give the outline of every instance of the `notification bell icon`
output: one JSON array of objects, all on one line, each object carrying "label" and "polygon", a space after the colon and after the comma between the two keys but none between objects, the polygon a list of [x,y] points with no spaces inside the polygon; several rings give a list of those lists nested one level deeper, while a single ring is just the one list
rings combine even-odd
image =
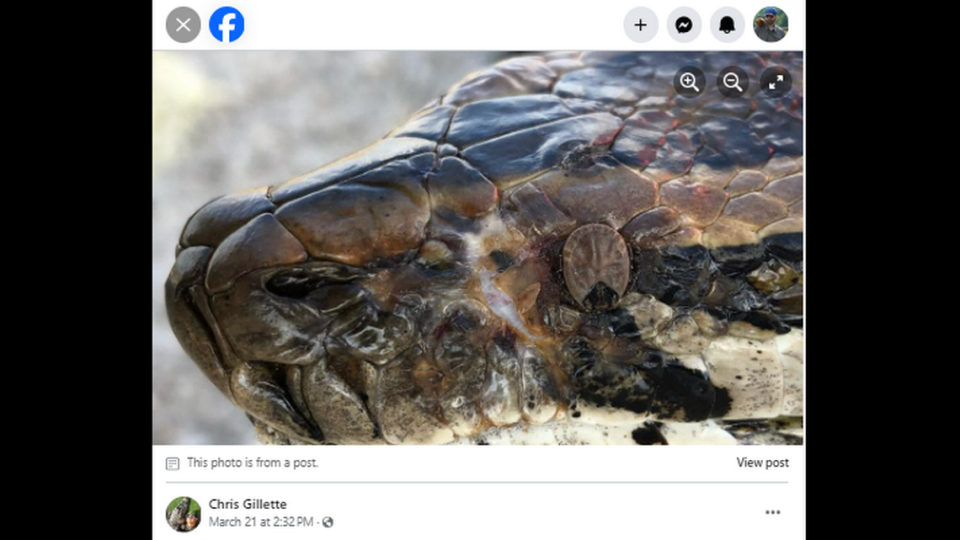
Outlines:
[{"label": "notification bell icon", "polygon": [[736,30],[734,21],[732,17],[728,16],[724,16],[720,22],[720,26],[719,30],[727,34],[731,32]]}]

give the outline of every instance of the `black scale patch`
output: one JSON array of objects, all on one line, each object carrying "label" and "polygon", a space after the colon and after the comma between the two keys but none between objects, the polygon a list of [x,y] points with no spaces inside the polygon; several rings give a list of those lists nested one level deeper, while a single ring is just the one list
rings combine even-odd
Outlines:
[{"label": "black scale patch", "polygon": [[760,328],[786,333],[791,326],[802,326],[802,286],[774,293],[757,291],[748,280],[748,274],[765,263],[785,265],[802,275],[802,232],[769,236],[760,244],[722,248],[711,250],[701,246],[680,247],[668,246],[657,248],[634,249],[632,256],[632,271],[635,277],[630,291],[653,295],[658,300],[675,308],[703,307],[716,316],[732,321],[746,321]]},{"label": "black scale patch", "polygon": [[607,358],[584,338],[578,336],[568,340],[565,350],[568,360],[575,365],[573,381],[576,395],[585,402],[601,407],[610,407],[629,411],[639,415],[650,413],[659,419],[687,422],[696,422],[724,416],[729,411],[731,401],[727,390],[713,385],[704,373],[682,366],[674,357],[660,351],[647,350],[633,363],[614,362]]},{"label": "black scale patch", "polygon": [[643,426],[634,430],[631,434],[634,441],[639,445],[668,445],[667,441],[663,436],[659,428],[663,425],[658,422],[646,422]]}]

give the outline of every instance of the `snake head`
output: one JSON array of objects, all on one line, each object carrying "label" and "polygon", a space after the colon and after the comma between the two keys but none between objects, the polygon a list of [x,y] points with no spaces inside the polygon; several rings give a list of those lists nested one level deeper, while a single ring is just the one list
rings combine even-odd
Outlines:
[{"label": "snake head", "polygon": [[378,428],[370,418],[369,385],[377,369],[406,354],[418,344],[419,320],[426,301],[411,284],[423,279],[426,266],[414,264],[431,214],[424,178],[435,162],[435,154],[420,152],[434,147],[419,139],[391,139],[356,159],[334,164],[285,184],[225,196],[209,202],[189,219],[182,233],[176,262],[167,282],[167,307],[174,333],[196,363],[220,391],[257,420],[298,440],[369,443],[381,437]]},{"label": "snake head", "polygon": [[[621,53],[610,57],[585,53],[579,57],[513,59],[470,76],[372,147],[284,183],[217,198],[196,212],[184,227],[165,294],[173,332],[207,377],[276,442],[355,444],[452,442],[499,431],[524,442],[545,434],[560,442],[606,441],[605,427],[641,424],[648,420],[688,423],[796,415],[802,401],[798,352],[802,319],[802,187],[799,95],[793,105],[765,100],[754,107],[720,101],[693,111],[648,64],[659,57],[672,66],[679,58]],[[570,438],[560,440],[553,426],[572,425]],[[544,427],[525,440],[522,430]]]}]

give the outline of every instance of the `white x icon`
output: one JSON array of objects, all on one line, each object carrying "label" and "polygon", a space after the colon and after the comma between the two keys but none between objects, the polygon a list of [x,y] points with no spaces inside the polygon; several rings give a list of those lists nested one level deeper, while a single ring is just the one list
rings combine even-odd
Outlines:
[{"label": "white x icon", "polygon": [[177,22],[181,24],[180,25],[176,31],[178,32],[185,27],[187,31],[190,32],[190,30],[187,24],[192,19],[188,17],[186,21],[182,21],[181,22],[179,18],[176,18]]}]

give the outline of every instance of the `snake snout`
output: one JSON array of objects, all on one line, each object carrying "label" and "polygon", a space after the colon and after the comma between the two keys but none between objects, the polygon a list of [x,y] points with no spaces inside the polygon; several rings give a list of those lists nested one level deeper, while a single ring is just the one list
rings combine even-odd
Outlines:
[{"label": "snake snout", "polygon": [[218,332],[211,313],[207,294],[203,282],[205,271],[213,250],[209,247],[199,246],[180,250],[165,286],[166,308],[171,327],[175,335],[189,356],[220,391],[233,400],[226,368],[224,353],[217,339]]}]

